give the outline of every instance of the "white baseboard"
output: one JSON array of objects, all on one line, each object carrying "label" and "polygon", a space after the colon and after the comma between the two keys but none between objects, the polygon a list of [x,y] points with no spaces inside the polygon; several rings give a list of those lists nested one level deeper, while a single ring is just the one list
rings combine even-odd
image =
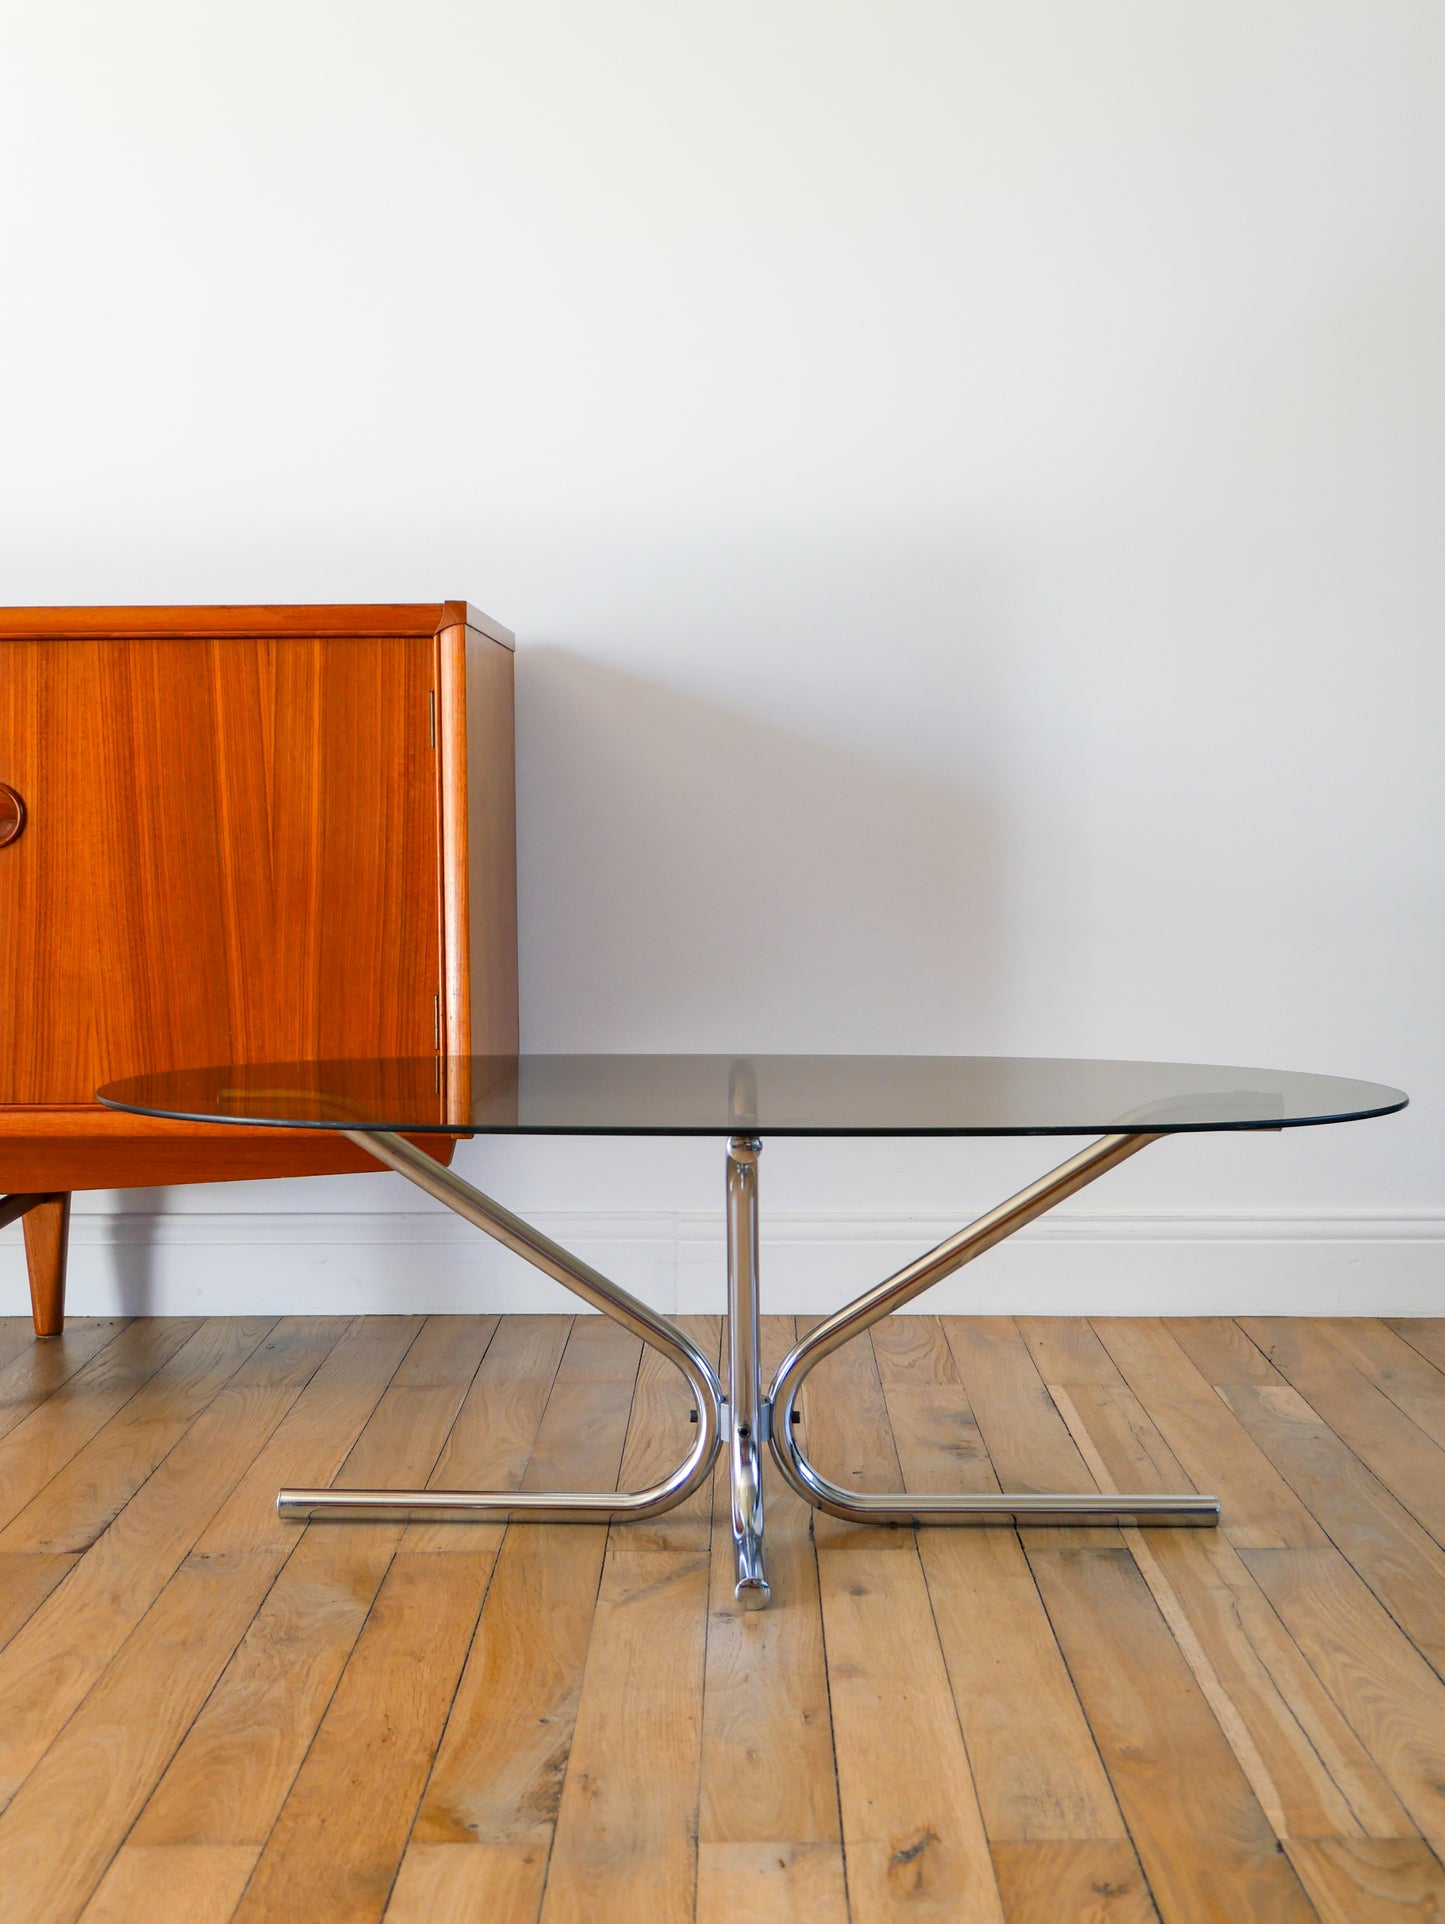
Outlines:
[{"label": "white baseboard", "polygon": [[[916,1307],[948,1313],[1445,1315],[1445,1213],[1371,1217],[1146,1215],[1078,1212],[1052,1215],[937,1286]],[[453,1217],[426,1212],[77,1213],[72,1221],[68,1308],[76,1315],[293,1314],[569,1310],[578,1306],[570,1295]],[[954,1218],[773,1212],[763,1220],[762,1268],[765,1311],[824,1314],[959,1228]],[[549,1235],[666,1313],[715,1313],[723,1306],[724,1246],[720,1221],[713,1214],[549,1212],[531,1218]],[[20,1314],[29,1307],[19,1225],[0,1233],[0,1314]]]}]

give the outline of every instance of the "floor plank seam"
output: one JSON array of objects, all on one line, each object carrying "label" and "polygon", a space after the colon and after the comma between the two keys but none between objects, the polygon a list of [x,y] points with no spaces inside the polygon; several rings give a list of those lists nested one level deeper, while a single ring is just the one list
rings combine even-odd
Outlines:
[{"label": "floor plank seam", "polygon": [[854,1902],[850,1872],[846,1830],[843,1817],[841,1788],[837,1765],[837,1722],[833,1700],[833,1672],[828,1653],[827,1615],[822,1606],[822,1573],[814,1523],[817,1512],[813,1512],[808,1519],[808,1534],[812,1549],[819,1600],[819,1627],[823,1656],[823,1672],[828,1709],[831,1747],[834,1767],[834,1790],[838,1821],[839,1851],[844,1883],[844,1898],[850,1924],[854,1914]]},{"label": "floor plank seam", "polygon": [[[807,1531],[818,1601],[820,1639],[823,1653],[823,1677],[829,1724],[829,1752],[832,1762],[832,1784],[846,1916],[851,1923],[854,1908],[849,1876],[837,1752],[837,1725],[832,1696],[832,1678],[827,1659],[826,1619],[822,1607],[822,1574],[814,1525],[818,1512],[809,1506],[807,1520]],[[801,1340],[800,1318],[793,1318],[792,1346]],[[807,1445],[807,1410],[803,1414],[803,1444]]]}]

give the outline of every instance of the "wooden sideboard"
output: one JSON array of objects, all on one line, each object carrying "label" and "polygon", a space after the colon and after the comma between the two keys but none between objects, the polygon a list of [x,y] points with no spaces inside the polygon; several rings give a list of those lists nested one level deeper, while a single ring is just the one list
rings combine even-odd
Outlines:
[{"label": "wooden sideboard", "polygon": [[[192,1064],[436,1054],[440,1092],[450,1059],[517,1049],[512,635],[462,601],[421,605],[0,609],[0,1224],[23,1217],[36,1331],[51,1336],[62,1328],[70,1192],[85,1189],[356,1171],[376,1166],[333,1134],[150,1121],[99,1107],[92,1093],[112,1078]],[[430,1137],[423,1146],[449,1161],[452,1142]]]}]

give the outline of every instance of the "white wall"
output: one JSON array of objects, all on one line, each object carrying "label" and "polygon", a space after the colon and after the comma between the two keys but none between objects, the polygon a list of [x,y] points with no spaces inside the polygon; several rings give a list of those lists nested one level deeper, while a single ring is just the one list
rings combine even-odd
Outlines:
[{"label": "white wall", "polygon": [[[524,1039],[531,1048],[837,1049],[1109,1054],[1263,1062],[1399,1081],[1416,1096],[1405,1116],[1347,1129],[1164,1144],[1080,1199],[1065,1221],[951,1284],[954,1306],[1427,1309],[1441,1306],[1445,606],[1445,11],[1433,0],[925,0],[692,6],[652,1],[52,5],[9,9],[0,51],[0,601],[473,599],[518,629]],[[86,1198],[72,1272],[76,1308],[553,1301],[424,1210],[390,1177]],[[1046,1145],[771,1145],[764,1170],[773,1305],[807,1307],[873,1275],[1049,1159]],[[716,1301],[721,1168],[716,1144],[473,1144],[458,1164],[670,1303]],[[4,1236],[4,1308],[24,1301],[16,1229]]]}]

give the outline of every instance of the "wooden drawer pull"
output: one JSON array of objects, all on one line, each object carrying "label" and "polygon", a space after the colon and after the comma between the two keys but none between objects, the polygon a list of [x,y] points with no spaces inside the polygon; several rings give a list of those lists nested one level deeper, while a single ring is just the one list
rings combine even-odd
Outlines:
[{"label": "wooden drawer pull", "polygon": [[14,841],[20,834],[25,824],[26,812],[24,803],[18,792],[5,783],[0,782],[0,847]]}]

